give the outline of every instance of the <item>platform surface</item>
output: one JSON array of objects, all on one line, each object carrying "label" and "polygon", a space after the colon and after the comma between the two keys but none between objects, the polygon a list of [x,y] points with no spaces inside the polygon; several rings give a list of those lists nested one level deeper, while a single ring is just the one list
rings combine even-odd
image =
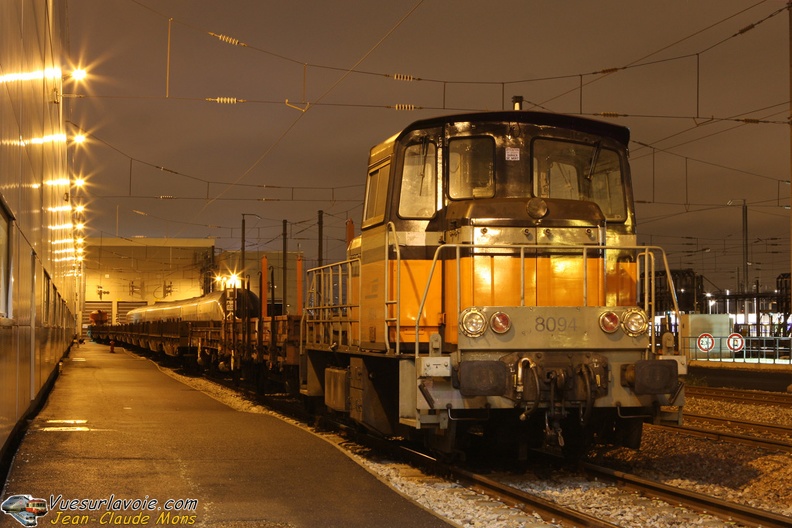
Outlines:
[{"label": "platform surface", "polygon": [[[14,460],[1,498],[5,503],[13,494],[46,499],[48,512],[36,519],[38,526],[75,525],[91,526],[112,525],[155,526],[169,524],[234,527],[446,527],[450,525],[396,493],[329,443],[296,426],[270,415],[239,412],[163,373],[154,362],[118,349],[112,355],[107,346],[88,342],[71,351],[45,407],[31,423]],[[0,513],[0,527],[23,525],[16,518]]]}]

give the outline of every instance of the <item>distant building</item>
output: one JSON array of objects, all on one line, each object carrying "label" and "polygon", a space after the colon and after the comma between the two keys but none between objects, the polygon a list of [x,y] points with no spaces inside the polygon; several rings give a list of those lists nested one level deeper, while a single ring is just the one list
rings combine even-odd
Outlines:
[{"label": "distant building", "polygon": [[137,307],[158,302],[202,296],[205,286],[203,277],[211,272],[214,253],[214,241],[210,239],[158,239],[88,238],[85,242],[85,251],[83,261],[84,304],[81,319],[83,325],[87,325],[90,312],[101,309],[109,314],[108,320],[112,323],[123,323],[129,310]]},{"label": "distant building", "polygon": [[[261,295],[262,257],[267,257],[267,268],[266,272],[268,305],[273,306],[276,314],[292,311],[297,303],[297,259],[302,257],[302,252],[289,252],[287,262],[287,281],[285,309],[283,299],[283,265],[281,252],[246,251],[244,278],[241,272],[241,251],[218,251],[212,239],[165,239],[89,238],[85,240],[85,251],[82,263],[82,275],[84,302],[79,319],[84,327],[89,324],[89,314],[98,310],[106,311],[110,323],[124,323],[129,310],[144,305],[191,298],[234,285],[248,287],[257,295]],[[268,282],[274,277],[274,286]]]}]

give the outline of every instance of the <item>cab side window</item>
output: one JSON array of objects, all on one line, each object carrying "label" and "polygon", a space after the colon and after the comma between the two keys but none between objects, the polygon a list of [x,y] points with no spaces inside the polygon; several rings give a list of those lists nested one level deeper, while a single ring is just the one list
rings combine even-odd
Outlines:
[{"label": "cab side window", "polygon": [[384,221],[385,209],[387,200],[388,188],[388,177],[390,168],[390,164],[386,164],[369,171],[366,186],[366,199],[364,207],[363,223],[362,227],[366,227],[378,224]]},{"label": "cab side window", "polygon": [[435,144],[426,140],[406,147],[404,155],[401,188],[399,204],[399,216],[403,218],[431,218],[436,211],[437,197],[437,157]]}]

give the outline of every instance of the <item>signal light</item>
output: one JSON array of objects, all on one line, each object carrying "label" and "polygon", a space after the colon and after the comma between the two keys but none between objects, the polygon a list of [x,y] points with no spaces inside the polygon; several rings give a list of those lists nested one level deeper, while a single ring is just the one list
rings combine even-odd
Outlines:
[{"label": "signal light", "polygon": [[505,313],[500,311],[493,314],[490,319],[490,325],[492,329],[495,333],[502,334],[508,331],[511,327],[511,321],[509,316]]},{"label": "signal light", "polygon": [[645,333],[648,328],[648,320],[646,314],[641,310],[633,309],[627,311],[623,316],[623,326],[626,333],[631,336],[634,337]]},{"label": "signal light", "polygon": [[463,312],[459,326],[463,333],[468,337],[478,337],[484,334],[487,327],[487,321],[484,315],[477,308],[469,308]]},{"label": "signal light", "polygon": [[620,318],[614,311],[608,311],[601,314],[599,320],[599,324],[601,329],[605,332],[610,334],[615,332],[619,328],[620,322]]}]

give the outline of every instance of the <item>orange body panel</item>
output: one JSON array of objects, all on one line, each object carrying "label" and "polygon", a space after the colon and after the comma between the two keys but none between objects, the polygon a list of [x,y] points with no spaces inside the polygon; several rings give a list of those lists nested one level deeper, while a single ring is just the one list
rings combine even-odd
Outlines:
[{"label": "orange body panel", "polygon": [[[461,259],[459,264],[460,276],[460,311],[471,306],[606,306],[606,298],[619,300],[612,304],[631,305],[636,303],[635,284],[636,265],[632,263],[619,263],[617,273],[609,273],[606,285],[602,278],[603,261],[599,258],[586,259],[586,274],[581,256],[555,256],[547,258],[525,258],[522,279],[519,259],[512,256],[498,256],[480,255]],[[447,328],[445,338],[446,342],[456,343],[458,317],[456,283],[457,266],[455,261],[447,261],[445,271],[446,316]],[[521,281],[524,282],[524,299],[521,300]],[[584,297],[584,281],[587,285],[587,291]]]},{"label": "orange body panel", "polygon": [[[622,262],[610,269],[606,280],[602,279],[603,262],[601,258],[586,258],[586,274],[580,255],[556,255],[549,257],[525,259],[521,279],[520,259],[510,255],[477,255],[461,258],[459,262],[461,309],[472,306],[573,306],[634,305],[636,301],[636,283],[637,265],[633,262]],[[425,260],[388,261],[389,271],[388,298],[383,297],[384,272],[382,261],[363,266],[360,284],[352,280],[351,298],[357,298],[359,286],[361,295],[361,324],[363,341],[381,341],[386,317],[395,320],[398,315],[400,340],[404,343],[415,342],[415,322],[431,271],[431,261]],[[431,334],[438,331],[442,324],[446,324],[445,341],[456,344],[458,318],[457,301],[457,263],[455,259],[439,263],[433,275],[421,316],[419,341],[426,342]],[[396,342],[396,323],[392,321],[388,322],[390,342]],[[524,280],[524,298],[521,299],[520,282]],[[396,274],[400,274],[400,290],[397,291]]]}]

